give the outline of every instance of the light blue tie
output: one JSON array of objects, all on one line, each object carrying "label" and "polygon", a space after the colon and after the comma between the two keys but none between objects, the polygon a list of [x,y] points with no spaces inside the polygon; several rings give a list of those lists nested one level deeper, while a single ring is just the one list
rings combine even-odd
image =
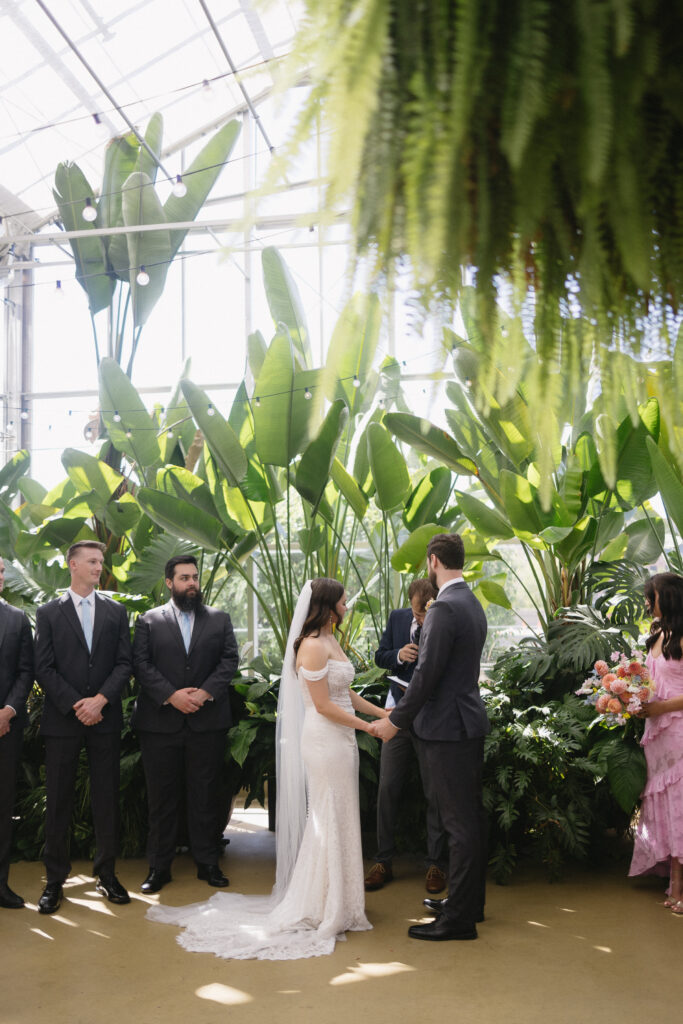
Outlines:
[{"label": "light blue tie", "polygon": [[92,646],[93,628],[91,608],[89,601],[85,599],[81,599],[81,619],[82,627],[89,652],[92,650]]},{"label": "light blue tie", "polygon": [[191,641],[191,632],[192,634],[190,613],[182,611],[180,613],[180,627],[186,651],[188,653]]}]

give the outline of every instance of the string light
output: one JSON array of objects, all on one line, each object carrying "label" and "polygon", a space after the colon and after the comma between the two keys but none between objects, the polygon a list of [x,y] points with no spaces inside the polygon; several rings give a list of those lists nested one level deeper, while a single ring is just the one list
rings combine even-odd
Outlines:
[{"label": "string light", "polygon": [[309,401],[312,397],[312,393],[309,387],[307,385],[304,391],[304,398]]},{"label": "string light", "polygon": [[256,396],[255,399],[255,405],[259,408],[261,404],[261,400],[259,396]]},{"label": "string light", "polygon": [[352,382],[352,386],[355,388],[359,388],[361,383],[357,375],[355,374],[354,374]]},{"label": "string light", "polygon": [[106,132],[106,126],[103,121],[101,117],[98,113],[93,113],[93,118],[95,125],[100,132]]},{"label": "string light", "polygon": [[136,281],[139,286],[144,287],[148,285],[150,281],[150,277],[144,265],[141,265],[138,272],[136,276]]},{"label": "string light", "polygon": [[20,416],[23,421],[27,420],[29,416],[28,410],[24,408],[21,412]]},{"label": "string light", "polygon": [[113,421],[117,423],[121,422],[121,417],[118,411],[119,410],[115,410],[113,417]]},{"label": "string light", "polygon": [[172,430],[168,429],[166,436],[170,440],[174,438],[174,434]]},{"label": "string light", "polygon": [[126,438],[128,439],[132,439],[132,432],[129,430],[128,429],[125,433]]},{"label": "string light", "polygon": [[183,198],[187,193],[187,187],[183,181],[182,175],[178,174],[174,185],[172,189],[172,193],[175,197],[179,198]]},{"label": "string light", "polygon": [[97,217],[97,211],[92,202],[91,197],[86,197],[85,204],[82,214],[83,219],[88,222],[94,222]]},{"label": "string light", "polygon": [[62,281],[58,279],[56,282],[56,290],[57,294],[61,295],[63,294]]},{"label": "string light", "polygon": [[215,414],[215,410],[213,404],[209,402],[207,409],[207,415],[212,416]]}]

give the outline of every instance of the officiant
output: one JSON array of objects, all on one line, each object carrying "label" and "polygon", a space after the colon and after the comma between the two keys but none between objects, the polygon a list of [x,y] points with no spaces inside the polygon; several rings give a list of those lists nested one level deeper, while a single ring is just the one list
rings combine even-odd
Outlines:
[{"label": "officiant", "polygon": [[[409,730],[401,730],[391,741],[382,745],[377,803],[377,855],[365,878],[365,891],[377,891],[393,879],[392,861],[395,850],[395,834],[405,780],[418,764],[426,801],[427,849],[425,863],[427,870],[425,882],[426,891],[433,895],[445,889],[446,877],[444,870],[447,859],[446,839],[425,769],[419,739]],[[390,687],[385,706],[390,709],[398,704],[408,688],[417,661],[420,634],[428,603],[436,597],[436,591],[427,578],[412,581],[408,592],[410,607],[392,610],[375,656],[375,664],[389,671],[388,679]]]}]

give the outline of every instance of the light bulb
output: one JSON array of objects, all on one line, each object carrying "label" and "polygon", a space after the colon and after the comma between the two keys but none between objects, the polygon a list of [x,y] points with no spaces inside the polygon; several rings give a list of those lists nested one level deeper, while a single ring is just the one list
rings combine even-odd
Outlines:
[{"label": "light bulb", "polygon": [[259,396],[256,396],[255,399],[255,405],[259,408],[261,404],[261,400]]},{"label": "light bulb", "polygon": [[132,439],[132,432],[129,430],[128,429],[125,433],[126,438],[128,439]]},{"label": "light bulb", "polygon": [[208,406],[207,411],[207,415],[212,416],[215,414],[215,410],[212,403],[209,403]]},{"label": "light bulb", "polygon": [[58,295],[63,295],[63,290],[61,280],[57,280],[56,283],[56,291]]},{"label": "light bulb", "polygon": [[93,205],[90,197],[86,197],[85,204],[82,214],[83,219],[89,222],[94,222],[97,217],[97,210]]},{"label": "light bulb", "polygon": [[174,434],[172,430],[170,428],[167,432],[167,439],[171,440],[172,439],[174,438]]},{"label": "light bulb", "polygon": [[107,131],[106,126],[103,121],[99,113],[95,113],[92,115],[96,127],[101,133],[105,133]]},{"label": "light bulb", "polygon": [[308,387],[306,387],[304,393],[304,398],[309,401],[312,397],[312,393]]},{"label": "light bulb", "polygon": [[150,281],[149,273],[146,270],[144,265],[141,265],[138,272],[136,276],[136,281],[139,286],[144,287],[148,285]]},{"label": "light bulb", "polygon": [[176,178],[175,184],[173,185],[172,192],[173,195],[178,198],[183,198],[187,193],[187,188],[183,181],[182,177],[179,173]]},{"label": "light bulb", "polygon": [[118,411],[119,410],[115,410],[113,417],[113,421],[117,423],[121,422],[121,417]]},{"label": "light bulb", "polygon": [[356,388],[360,387],[360,381],[357,375],[354,375],[352,382],[352,387]]},{"label": "light bulb", "polygon": [[23,409],[20,415],[22,420],[27,420],[29,416],[29,414],[27,409]]}]

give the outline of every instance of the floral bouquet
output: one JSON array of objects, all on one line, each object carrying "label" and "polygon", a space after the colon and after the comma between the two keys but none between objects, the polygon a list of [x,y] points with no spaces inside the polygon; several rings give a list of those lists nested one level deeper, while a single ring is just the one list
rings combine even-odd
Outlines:
[{"label": "floral bouquet", "polygon": [[654,685],[650,678],[648,670],[637,652],[633,652],[630,658],[616,651],[611,654],[612,670],[604,660],[596,661],[592,674],[584,682],[579,690],[575,691],[578,696],[586,698],[584,703],[594,707],[600,720],[610,725],[622,725],[647,702],[651,699],[654,693]]}]

